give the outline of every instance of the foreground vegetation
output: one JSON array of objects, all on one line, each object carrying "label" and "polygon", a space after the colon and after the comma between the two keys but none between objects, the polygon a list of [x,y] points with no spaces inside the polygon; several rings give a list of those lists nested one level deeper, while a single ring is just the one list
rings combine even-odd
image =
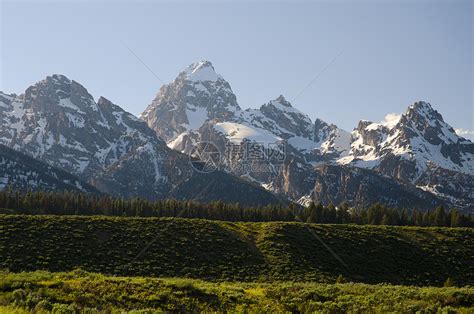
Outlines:
[{"label": "foreground vegetation", "polygon": [[291,222],[239,223],[191,219],[165,218],[130,218],[95,216],[62,216],[0,215],[0,268],[14,272],[44,270],[55,272],[68,271],[78,268],[93,272],[129,276],[182,277],[227,281],[314,281],[332,283],[341,275],[348,280],[359,282],[441,286],[449,278],[459,285],[472,285],[474,281],[474,230],[470,228],[437,228],[307,224]]},{"label": "foreground vegetation", "polygon": [[474,309],[474,287],[428,287],[396,286],[383,284],[371,285],[356,283],[338,283],[326,284],[295,282],[268,283],[210,282],[189,279],[167,278],[114,277],[76,270],[68,273],[33,272],[29,273],[0,273],[0,312],[42,312],[71,313],[79,311],[90,313],[132,311],[136,313],[148,313],[157,311],[190,312],[202,311],[261,312],[355,312],[391,312],[415,313],[420,311],[434,313],[472,313]]},{"label": "foreground vegetation", "polygon": [[324,206],[312,203],[306,208],[293,204],[270,205],[262,207],[242,207],[238,204],[227,204],[222,202],[200,203],[191,201],[163,200],[152,202],[142,199],[118,199],[107,196],[100,196],[67,192],[62,193],[46,192],[24,192],[7,189],[0,192],[0,213],[20,214],[87,215],[97,215],[139,217],[171,217],[194,218],[227,221],[246,221],[251,222],[274,221],[297,221],[313,223],[345,224],[350,223],[359,224],[382,225],[458,227],[474,227],[474,216],[460,213],[457,209],[445,210],[442,206],[430,211],[420,211],[415,208],[409,209],[403,209],[391,208],[385,205],[377,204],[364,209],[351,208],[345,204],[341,204],[337,208],[332,205]]}]

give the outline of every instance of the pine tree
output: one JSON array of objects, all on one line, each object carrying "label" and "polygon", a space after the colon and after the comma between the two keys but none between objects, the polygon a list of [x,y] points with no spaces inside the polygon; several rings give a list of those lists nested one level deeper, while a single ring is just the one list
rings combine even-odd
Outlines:
[{"label": "pine tree", "polygon": [[451,287],[455,286],[455,283],[453,279],[449,277],[448,277],[446,281],[444,283],[444,287]]},{"label": "pine tree", "polygon": [[455,209],[451,209],[449,214],[448,216],[450,221],[449,225],[452,227],[459,227],[460,225],[460,217],[459,212]]},{"label": "pine tree", "polygon": [[434,213],[434,222],[436,226],[446,226],[446,216],[445,211],[443,206],[438,206],[440,207],[437,207]]},{"label": "pine tree", "polygon": [[336,283],[341,284],[341,283],[345,283],[346,281],[344,277],[340,274],[339,275],[336,280]]}]

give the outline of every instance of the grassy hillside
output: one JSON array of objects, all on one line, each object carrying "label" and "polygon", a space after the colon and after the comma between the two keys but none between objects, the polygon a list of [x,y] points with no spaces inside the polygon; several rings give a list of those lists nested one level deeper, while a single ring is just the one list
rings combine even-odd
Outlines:
[{"label": "grassy hillside", "polygon": [[338,284],[300,283],[291,282],[273,283],[255,283],[223,282],[215,283],[186,279],[158,279],[134,277],[111,277],[78,271],[67,273],[55,273],[39,272],[14,274],[0,273],[0,312],[9,312],[28,313],[33,310],[37,313],[49,311],[57,313],[73,313],[79,311],[87,313],[121,313],[125,311],[136,311],[140,313],[166,312],[269,312],[273,313],[294,312],[310,312],[321,311],[335,313],[349,312],[368,313],[384,313],[389,312],[412,313],[426,312],[433,313],[472,313],[474,309],[474,288],[468,287],[463,288],[449,287],[443,288],[356,284],[352,283]]},{"label": "grassy hillside", "polygon": [[[474,230],[465,228],[433,228],[310,224],[269,222],[265,223],[235,223],[190,219],[140,218],[0,215],[0,268],[16,272],[23,271],[46,270],[55,272],[72,270],[78,268],[93,272],[131,276],[186,277],[214,280],[241,281],[316,281],[333,283],[340,274],[348,280],[361,282],[424,285],[441,285],[449,276],[458,285],[474,284]],[[332,254],[318,239],[322,240],[336,255]]]}]

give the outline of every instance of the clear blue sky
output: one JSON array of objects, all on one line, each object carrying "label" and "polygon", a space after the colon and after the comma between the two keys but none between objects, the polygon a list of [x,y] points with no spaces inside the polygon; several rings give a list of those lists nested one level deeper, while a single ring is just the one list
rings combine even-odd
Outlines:
[{"label": "clear blue sky", "polygon": [[161,84],[125,47],[124,42],[167,84],[187,65],[201,59],[211,60],[219,74],[229,81],[242,107],[256,107],[282,94],[292,101],[310,81],[338,56],[314,82],[297,97],[293,104],[313,118],[318,117],[348,130],[356,126],[359,119],[382,120],[386,113],[401,113],[416,100],[429,101],[453,127],[473,130],[473,6],[471,1],[399,1],[365,2],[348,0],[335,2],[200,2],[157,2],[119,2],[69,1],[64,4],[48,1],[16,3],[1,2],[1,71],[0,91],[22,93],[26,87],[52,73],[61,73],[83,84],[94,97],[104,96],[134,114],[140,113],[153,99]]}]

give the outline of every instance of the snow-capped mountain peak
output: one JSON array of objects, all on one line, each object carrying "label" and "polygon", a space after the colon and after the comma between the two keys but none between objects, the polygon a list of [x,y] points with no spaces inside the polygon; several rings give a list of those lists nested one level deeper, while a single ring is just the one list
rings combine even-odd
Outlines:
[{"label": "snow-capped mountain peak", "polygon": [[24,94],[19,97],[24,100],[25,108],[33,108],[36,110],[52,110],[54,111],[59,109],[84,115],[89,114],[93,114],[94,115],[98,113],[98,108],[93,98],[89,93],[86,88],[79,83],[66,77],[65,75],[53,74],[40,81],[27,89]]},{"label": "snow-capped mountain peak", "polygon": [[286,100],[286,98],[282,95],[281,95],[275,99],[271,101],[271,103],[277,105],[281,105],[285,107],[292,108],[292,106],[290,102]]},{"label": "snow-capped mountain peak", "polygon": [[436,112],[436,110],[434,110],[430,103],[423,101],[416,101],[416,102],[409,106],[407,111],[416,111],[422,114],[428,115],[431,113]]},{"label": "snow-capped mountain peak", "polygon": [[461,140],[458,136],[453,128],[443,120],[443,117],[435,110],[432,107],[429,103],[423,102],[417,102],[409,107],[406,113],[400,118],[400,127],[415,133],[419,133],[425,140],[434,145],[456,143]]},{"label": "snow-capped mountain peak", "polygon": [[[461,157],[463,152],[447,148],[466,141],[457,135],[452,127],[444,121],[441,115],[427,102],[419,101],[410,106],[405,113],[400,116],[393,114],[387,115],[385,121],[378,123],[373,123],[361,120],[358,127],[353,133],[354,140],[352,144],[352,156],[359,166],[365,164],[370,167],[377,167],[381,159],[389,155],[395,155],[407,160],[416,160],[419,169],[426,169],[426,161],[448,169],[459,171],[474,171],[474,165]],[[346,159],[340,161],[344,164],[351,159]]]},{"label": "snow-capped mountain peak", "polygon": [[308,116],[299,110],[292,106],[292,104],[282,95],[281,95],[275,99],[270,101],[268,104],[262,106],[270,106],[274,108],[276,110],[288,113],[292,113],[297,114],[303,116],[306,120],[310,120]]},{"label": "snow-capped mountain peak", "polygon": [[188,66],[184,71],[180,72],[176,79],[169,84],[162,86],[156,97],[153,101],[140,116],[156,133],[168,143],[175,140],[183,133],[196,130],[206,122],[215,119],[223,121],[235,118],[241,110],[233,93],[229,83],[216,73],[212,64],[208,61],[199,61]]},{"label": "snow-capped mountain peak", "polygon": [[[458,178],[474,177],[474,143],[459,137],[451,126],[444,121],[442,116],[427,102],[419,101],[408,107],[407,111],[400,116],[396,115],[388,115],[384,121],[379,123],[373,123],[366,121],[361,121],[357,129],[352,132],[351,154],[338,160],[342,164],[350,164],[354,166],[373,169],[383,174],[397,179],[403,182],[416,185],[437,195],[453,195],[470,186],[461,187],[455,184],[442,184],[443,176],[456,174]],[[438,182],[439,187],[433,186],[433,182]],[[461,179],[468,182],[470,179]]]},{"label": "snow-capped mountain peak", "polygon": [[223,78],[215,72],[215,70],[211,62],[206,60],[202,60],[194,63],[186,67],[183,73],[187,80],[196,82],[201,81],[216,81]]},{"label": "snow-capped mountain peak", "polygon": [[284,139],[289,135],[294,135],[308,138],[312,138],[313,129],[311,120],[308,116],[292,106],[290,102],[286,100],[284,96],[280,95],[280,96],[266,104],[262,105],[259,110],[265,117],[276,122],[275,128],[276,126],[279,130],[280,134]]}]

